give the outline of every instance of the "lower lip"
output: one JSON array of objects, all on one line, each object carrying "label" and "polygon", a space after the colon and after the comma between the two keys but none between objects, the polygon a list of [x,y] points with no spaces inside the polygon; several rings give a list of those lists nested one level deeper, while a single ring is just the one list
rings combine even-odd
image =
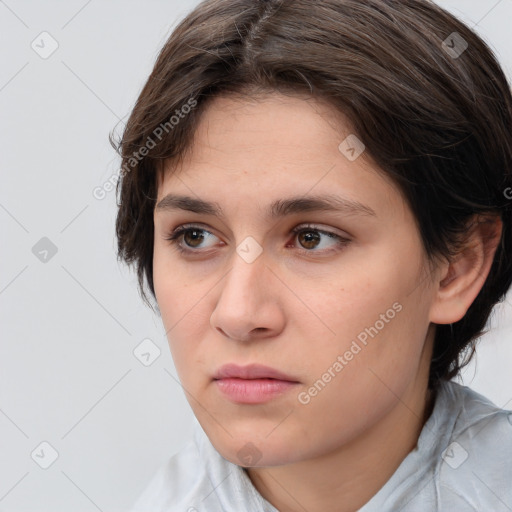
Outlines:
[{"label": "lower lip", "polygon": [[227,378],[214,381],[221,392],[234,402],[250,404],[264,403],[284,393],[298,384],[294,382],[271,379],[252,379]]}]

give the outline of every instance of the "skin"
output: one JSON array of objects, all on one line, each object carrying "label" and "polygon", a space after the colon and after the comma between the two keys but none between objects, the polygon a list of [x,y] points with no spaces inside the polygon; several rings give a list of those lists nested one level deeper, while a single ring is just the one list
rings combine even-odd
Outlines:
[{"label": "skin", "polygon": [[[351,162],[337,147],[352,131],[347,120],[321,101],[272,93],[255,99],[216,97],[202,116],[192,148],[177,167],[169,163],[158,179],[158,203],[169,193],[187,195],[218,203],[224,213],[224,218],[181,210],[155,209],[154,274],[155,293],[177,371],[193,411],[217,451],[229,461],[244,466],[236,452],[245,447],[260,457],[246,471],[260,494],[281,511],[352,511],[364,505],[387,481],[414,446],[434,403],[427,386],[435,323],[450,323],[461,319],[482,286],[489,271],[493,250],[483,243],[484,227],[477,226],[468,249],[454,264],[440,259],[432,270],[428,265],[415,220],[396,186],[382,174],[366,152]],[[293,389],[264,404],[239,404],[226,399],[212,380],[215,371],[230,361],[242,365],[255,362],[276,368],[300,381]],[[264,212],[274,200],[316,194],[336,194],[373,208],[375,216],[322,211],[302,212],[269,221]],[[307,404],[298,400],[315,384],[366,328],[374,325],[396,303],[402,307],[353,357]],[[196,253],[185,255],[166,239],[174,229],[186,223],[196,223],[206,238],[181,237],[177,242]],[[349,240],[343,247],[324,233],[311,243],[306,234],[294,234],[291,229],[308,223]],[[260,246],[263,252],[250,264],[235,250],[250,235]]]}]

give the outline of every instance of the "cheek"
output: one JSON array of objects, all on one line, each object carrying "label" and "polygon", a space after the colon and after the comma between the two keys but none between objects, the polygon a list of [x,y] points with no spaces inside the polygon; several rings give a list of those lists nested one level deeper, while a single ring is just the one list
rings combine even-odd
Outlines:
[{"label": "cheek", "polygon": [[153,283],[157,302],[167,331],[173,332],[190,324],[190,318],[201,305],[199,300],[202,288],[201,281],[196,278],[193,273],[185,271],[178,258],[172,253],[170,248],[165,247],[162,243],[155,243],[153,261]]},{"label": "cheek", "polygon": [[[297,292],[317,315],[302,315],[298,321],[302,333],[303,351],[309,351],[306,365],[311,381],[329,379],[329,370],[338,376],[343,373],[344,377],[331,380],[338,382],[331,387],[350,385],[360,381],[362,388],[352,389],[351,394],[372,386],[366,382],[378,380],[379,375],[393,386],[401,387],[406,380],[412,378],[417,369],[428,327],[428,301],[426,296],[420,297],[419,288],[415,290],[418,280],[418,265],[401,266],[396,264],[398,254],[382,251],[377,257],[364,260],[343,269],[335,282],[325,283],[319,288],[298,287]],[[419,262],[419,254],[411,254],[408,261]],[[313,337],[315,341],[313,351],[310,342]]]},{"label": "cheek", "polygon": [[[346,442],[387,414],[397,403],[397,397],[401,397],[415,379],[421,359],[422,349],[426,333],[418,325],[418,318],[422,315],[413,311],[413,305],[406,304],[379,332],[380,323],[376,325],[377,330],[358,330],[366,335],[365,343],[350,334],[339,336],[336,342],[311,354],[309,359],[315,361],[308,374],[308,381],[301,390],[301,395],[296,398],[296,418],[299,424],[309,425],[308,429],[312,438],[312,444],[323,444],[327,438],[333,443]],[[327,422],[318,419],[327,417],[331,420]],[[374,320],[370,326],[376,328]]]},{"label": "cheek", "polygon": [[171,268],[164,259],[159,257],[156,253],[153,262],[153,279],[155,294],[174,363],[178,374],[186,381],[190,373],[186,371],[194,362],[195,354],[199,351],[198,347],[204,335],[200,329],[204,329],[204,315],[201,315],[201,304],[195,297],[196,293],[191,293],[189,284],[182,274]]}]

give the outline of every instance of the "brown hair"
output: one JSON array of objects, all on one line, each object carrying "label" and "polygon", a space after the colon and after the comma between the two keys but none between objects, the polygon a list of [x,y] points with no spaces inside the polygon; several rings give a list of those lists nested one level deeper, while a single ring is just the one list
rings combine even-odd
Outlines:
[{"label": "brown hair", "polygon": [[119,208],[116,225],[119,259],[136,266],[141,296],[151,306],[144,289],[144,279],[155,299],[152,269],[154,225],[153,214],[157,192],[157,174],[166,160],[179,161],[190,147],[197,123],[208,102],[221,94],[252,94],[274,91],[310,95],[325,100],[348,118],[372,159],[397,184],[417,220],[424,247],[431,262],[437,256],[453,257],[469,221],[479,214],[498,214],[504,225],[489,277],[463,319],[450,325],[437,325],[429,385],[434,388],[440,379],[452,378],[469,359],[494,305],[503,299],[512,281],[511,221],[512,211],[512,98],[507,81],[492,51],[470,28],[429,0],[264,0],[205,0],[180,22],[165,44],[131,114],[121,139],[112,143],[121,154],[123,172],[117,186]]}]

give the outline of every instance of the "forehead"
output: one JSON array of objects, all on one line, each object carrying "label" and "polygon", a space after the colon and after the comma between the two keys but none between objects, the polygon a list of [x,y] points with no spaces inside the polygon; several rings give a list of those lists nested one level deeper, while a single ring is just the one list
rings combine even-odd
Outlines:
[{"label": "forehead", "polygon": [[374,163],[365,150],[355,159],[346,158],[346,141],[356,137],[346,117],[334,111],[333,107],[318,99],[295,97],[275,93],[255,98],[223,96],[213,99],[202,114],[191,144],[179,161],[168,160],[159,176],[158,201],[171,192],[206,195],[210,201],[236,195],[250,201],[257,196],[259,203],[266,197],[275,201],[284,196],[298,196],[308,194],[324,195],[338,192],[355,203],[358,195],[381,202],[398,193],[396,186]]},{"label": "forehead", "polygon": [[[275,150],[279,148],[285,149],[289,147],[296,151],[302,147],[301,156],[309,149],[321,150],[329,147],[334,142],[342,140],[354,131],[347,117],[322,99],[303,95],[287,95],[274,92],[253,97],[222,95],[210,101],[205,109],[195,134],[196,146],[208,144],[210,148],[224,147],[226,143],[231,145],[233,149],[251,150],[265,144]],[[229,141],[225,138],[229,134]]]}]

